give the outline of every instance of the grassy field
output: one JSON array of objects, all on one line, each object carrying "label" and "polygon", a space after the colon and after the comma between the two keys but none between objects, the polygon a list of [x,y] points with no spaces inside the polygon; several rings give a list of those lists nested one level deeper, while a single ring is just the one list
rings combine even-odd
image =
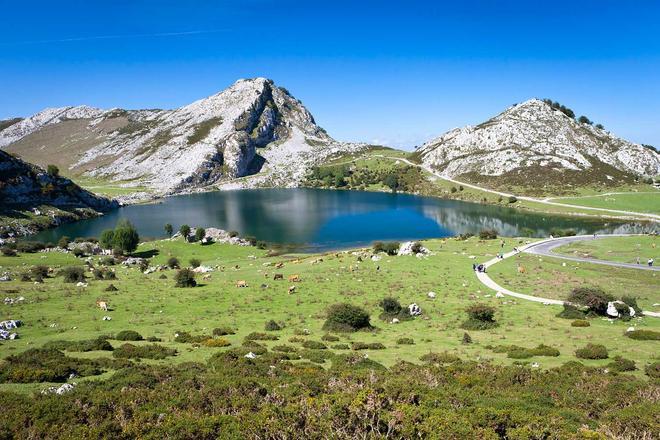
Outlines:
[{"label": "grassy field", "polygon": [[582,241],[573,243],[556,248],[554,252],[565,255],[613,261],[627,263],[637,263],[638,257],[642,264],[645,264],[650,257],[657,261],[660,254],[660,239],[656,236],[633,236],[631,237],[603,238],[592,241]]},{"label": "grassy field", "polygon": [[[9,271],[15,280],[1,283],[0,294],[4,297],[24,296],[27,302],[17,305],[0,305],[2,319],[19,319],[25,322],[18,339],[0,344],[0,355],[4,357],[55,340],[82,340],[130,329],[162,339],[162,344],[180,351],[173,362],[203,361],[222,348],[200,347],[174,342],[174,333],[210,334],[213,328],[225,325],[235,328],[237,333],[226,337],[236,347],[250,331],[263,331],[266,322],[273,319],[285,327],[276,333],[279,341],[263,341],[269,346],[284,344],[300,347],[300,342],[288,342],[289,338],[308,332],[302,339],[322,341],[325,309],[333,303],[348,302],[368,309],[377,331],[338,335],[341,343],[381,342],[387,349],[365,351],[370,358],[387,366],[401,360],[418,363],[421,355],[432,352],[448,351],[468,360],[492,360],[497,363],[512,364],[514,360],[488,349],[489,345],[514,344],[531,348],[543,342],[560,350],[561,356],[529,358],[547,369],[575,359],[574,350],[589,342],[604,344],[610,351],[610,356],[619,355],[632,359],[641,367],[658,358],[658,342],[630,340],[622,335],[630,323],[594,319],[588,328],[571,328],[570,321],[555,317],[560,308],[506,298],[498,299],[478,282],[471,269],[472,262],[492,258],[499,249],[499,240],[482,241],[472,238],[466,241],[452,239],[423,242],[434,254],[425,259],[408,256],[385,256],[379,261],[371,261],[371,251],[340,252],[323,255],[295,255],[268,257],[266,252],[255,248],[215,244],[208,246],[166,240],[141,244],[137,255],[152,256],[151,264],[164,264],[170,256],[177,256],[185,266],[190,258],[199,258],[205,266],[217,267],[208,280],[198,279],[200,286],[193,288],[175,288],[172,269],[145,275],[134,267],[114,266],[118,280],[90,280],[87,289],[64,283],[60,277],[48,278],[43,285],[17,281],[20,274],[36,263],[57,268],[84,263],[68,253],[22,254],[18,257],[0,257],[0,272]],[[650,274],[581,265],[578,269],[548,260],[542,264],[536,257],[524,256],[520,260],[531,269],[523,280],[515,279],[515,261],[510,259],[492,268],[493,278],[514,290],[538,294],[561,296],[575,286],[596,284],[615,294],[636,294],[644,308],[660,300],[657,279]],[[466,317],[464,309],[477,301],[496,307],[499,327],[484,331],[470,331],[474,344],[461,344],[464,330],[459,327]],[[394,325],[379,319],[379,301],[385,296],[395,296],[404,306],[414,302],[422,306],[423,316]],[[299,274],[301,279],[294,294],[287,294],[290,281],[272,281],[275,272],[287,275]],[[36,390],[44,384],[0,384],[0,390]],[[660,319],[639,318],[632,325],[660,330]],[[104,313],[94,305],[97,299],[107,300],[112,310]],[[68,355],[91,357],[109,356],[110,352],[88,352]],[[402,337],[414,338],[414,345],[399,345],[395,342]],[[609,360],[586,360],[586,365],[605,365]],[[247,280],[248,288],[236,288],[237,280]],[[118,288],[117,292],[103,291],[111,282]],[[284,268],[277,270],[272,266],[283,261]],[[427,298],[428,291],[436,292],[436,299]],[[102,321],[104,315],[112,316],[112,321]],[[511,239],[507,241],[512,247],[518,241]],[[110,340],[116,346],[121,342]]]},{"label": "grassy field", "polygon": [[568,198],[558,198],[550,200],[562,203],[600,208],[649,213],[656,214],[660,214],[660,190],[654,192],[609,194]]},{"label": "grassy field", "polygon": [[144,186],[126,186],[131,182],[114,182],[106,180],[88,177],[78,176],[72,179],[80,186],[87,190],[100,195],[111,198],[114,197],[128,195],[139,192],[150,192],[154,190]]}]

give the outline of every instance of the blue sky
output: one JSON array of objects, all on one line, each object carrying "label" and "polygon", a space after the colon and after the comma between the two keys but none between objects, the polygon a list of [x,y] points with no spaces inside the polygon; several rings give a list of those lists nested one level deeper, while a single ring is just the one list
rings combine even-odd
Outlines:
[{"label": "blue sky", "polygon": [[510,105],[534,97],[550,97],[599,122],[616,134],[637,142],[660,146],[660,1],[451,1],[277,1],[255,0],[229,1],[41,1],[23,2],[0,0],[0,118],[29,115],[45,107],[84,104],[107,108],[173,108],[222,90],[238,78],[264,76],[289,89],[314,115],[318,123],[337,139],[374,142],[409,148],[454,127],[479,123]]}]

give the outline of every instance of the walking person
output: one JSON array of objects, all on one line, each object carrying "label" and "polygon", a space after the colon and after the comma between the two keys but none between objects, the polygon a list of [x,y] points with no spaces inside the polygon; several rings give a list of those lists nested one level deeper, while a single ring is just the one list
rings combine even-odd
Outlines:
[{"label": "walking person", "polygon": [[653,258],[649,258],[647,264],[648,262],[648,266],[651,267],[653,266],[654,260]]}]

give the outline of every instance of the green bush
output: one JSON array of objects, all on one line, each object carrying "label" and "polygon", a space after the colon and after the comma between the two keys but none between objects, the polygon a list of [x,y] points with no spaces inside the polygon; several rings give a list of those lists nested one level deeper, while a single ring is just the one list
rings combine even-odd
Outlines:
[{"label": "green bush", "polygon": [[585,347],[578,349],[575,353],[576,357],[583,359],[604,359],[608,358],[608,351],[606,347],[602,345],[589,343]]},{"label": "green bush", "polygon": [[379,350],[387,348],[381,343],[377,342],[370,343],[358,342],[353,342],[351,346],[352,350]]},{"label": "green bush", "polygon": [[212,334],[215,336],[220,336],[231,335],[235,334],[235,330],[233,328],[226,326],[222,326],[224,327],[218,327],[213,329]]},{"label": "green bush", "polygon": [[656,341],[660,340],[660,332],[656,331],[648,330],[636,330],[632,331],[625,332],[625,336],[631,339],[636,340],[649,340]]},{"label": "green bush", "polygon": [[473,342],[471,336],[466,332],[464,332],[462,339],[462,344],[467,345],[465,344],[470,344]]},{"label": "green bush", "polygon": [[120,219],[117,224],[112,235],[112,248],[117,249],[126,254],[128,254],[136,250],[139,242],[139,235],[136,228],[126,219]]},{"label": "green bush", "polygon": [[142,345],[138,346],[128,343],[126,343],[117,348],[113,352],[113,357],[125,359],[142,359],[142,358],[159,360],[167,357],[176,355],[177,351],[174,349],[170,349],[156,344]]},{"label": "green bush", "polygon": [[656,361],[647,365],[645,368],[645,373],[651,378],[656,379],[660,379],[660,361]]},{"label": "green bush", "polygon": [[307,348],[305,349],[319,350],[323,350],[327,349],[327,346],[321,342],[317,341],[309,340],[307,340],[302,343],[302,347]]},{"label": "green bush", "polygon": [[200,241],[205,237],[206,233],[205,229],[200,227],[198,227],[197,229],[196,227],[194,238],[195,241]]},{"label": "green bush", "polygon": [[387,254],[392,256],[397,254],[400,247],[400,242],[383,242],[377,241],[379,242],[374,242],[373,247],[374,253],[378,253],[383,252]]},{"label": "green bush", "polygon": [[571,324],[572,327],[589,327],[590,325],[590,324],[587,320],[583,319],[578,319],[571,322]]},{"label": "green bush", "polygon": [[576,306],[572,304],[564,302],[562,311],[555,316],[565,319],[582,320],[586,317],[586,313],[581,310]]},{"label": "green bush", "polygon": [[334,335],[328,334],[324,334],[321,339],[324,341],[331,342],[335,342],[339,341],[340,338]]},{"label": "green bush", "polygon": [[611,363],[607,364],[607,368],[612,371],[617,372],[635,371],[637,369],[634,361],[617,356],[616,355]]},{"label": "green bush", "polygon": [[273,320],[269,320],[265,325],[265,330],[268,331],[278,331],[282,329],[282,328],[278,323]]},{"label": "green bush", "polygon": [[64,279],[64,282],[69,283],[85,282],[85,272],[83,267],[77,266],[70,266],[63,268],[60,272]]},{"label": "green bush", "polygon": [[414,345],[414,341],[412,338],[406,337],[401,337],[396,340],[397,345]]},{"label": "green bush", "polygon": [[175,276],[175,287],[184,288],[190,287],[194,287],[198,284],[195,279],[195,273],[191,270],[187,268],[178,270]]},{"label": "green bush", "polygon": [[215,338],[207,339],[203,341],[203,345],[208,346],[206,347],[218,348],[230,346],[232,344],[226,339],[221,337],[219,338]]},{"label": "green bush", "polygon": [[483,304],[476,304],[467,308],[466,311],[468,315],[468,319],[462,323],[462,328],[468,330],[483,330],[495,328],[499,325],[494,318],[495,310],[493,307]]},{"label": "green bush", "polygon": [[171,269],[176,269],[180,268],[180,264],[178,259],[175,257],[171,257],[167,260],[166,265]]},{"label": "green bush", "polygon": [[174,341],[180,343],[190,343],[192,344],[197,343],[201,343],[209,339],[212,339],[212,337],[208,335],[192,335],[188,332],[182,331],[176,331]]},{"label": "green bush", "polygon": [[16,250],[6,246],[3,246],[0,250],[3,256],[9,257],[13,257],[17,256],[17,254]]},{"label": "green bush", "polygon": [[47,278],[49,273],[49,267],[45,265],[35,265],[30,268],[30,274],[34,277],[36,277]]},{"label": "green bush", "polygon": [[350,348],[351,347],[347,344],[343,343],[339,344],[336,344],[332,346],[333,349],[338,350],[349,350]]},{"label": "green bush", "polygon": [[568,302],[578,305],[586,307],[592,312],[602,316],[606,315],[608,302],[614,301],[614,297],[606,293],[601,289],[596,287],[579,287],[573,289],[567,298]]},{"label": "green bush", "polygon": [[67,236],[62,236],[58,241],[57,245],[58,247],[63,249],[67,249],[69,244],[70,244],[70,238]]},{"label": "green bush", "polygon": [[430,352],[421,356],[420,359],[423,362],[433,364],[449,364],[461,361],[461,359],[457,356],[453,354],[446,352],[438,353]]},{"label": "green bush", "polygon": [[245,337],[244,340],[248,341],[265,340],[279,340],[278,336],[272,334],[257,332],[252,332]]},{"label": "green bush", "polygon": [[82,376],[99,375],[102,371],[97,363],[89,359],[81,359],[68,357],[59,350],[50,348],[29,349],[19,354],[8,356],[0,366],[0,382],[5,383],[57,382],[65,382],[71,375]]},{"label": "green bush", "polygon": [[479,232],[479,238],[483,240],[485,240],[496,239],[498,235],[497,231],[493,229],[484,229]]},{"label": "green bush", "polygon": [[508,346],[499,346],[494,348],[493,351],[501,353],[507,353],[507,358],[518,359],[525,359],[537,356],[559,357],[560,353],[558,349],[541,344],[534,348],[527,348],[514,345]]},{"label": "green bush", "polygon": [[144,339],[142,335],[135,331],[131,330],[123,330],[116,334],[115,337],[116,340],[125,341],[140,341]]},{"label": "green bush", "polygon": [[272,347],[272,350],[275,351],[287,353],[294,353],[298,351],[295,347],[288,345],[276,345]]},{"label": "green bush", "polygon": [[363,309],[357,306],[345,303],[340,303],[329,306],[327,313],[327,317],[322,330],[336,332],[352,332],[364,329],[371,329],[369,314]]},{"label": "green bush", "polygon": [[183,238],[183,239],[187,241],[189,234],[190,236],[191,229],[189,225],[185,224],[184,224],[180,226],[179,231],[179,232]]},{"label": "green bush", "polygon": [[508,203],[516,203],[518,201],[517,197],[513,196],[509,196],[508,199]]},{"label": "green bush", "polygon": [[191,258],[189,261],[191,267],[196,268],[198,268],[201,264],[201,260],[197,258]]}]

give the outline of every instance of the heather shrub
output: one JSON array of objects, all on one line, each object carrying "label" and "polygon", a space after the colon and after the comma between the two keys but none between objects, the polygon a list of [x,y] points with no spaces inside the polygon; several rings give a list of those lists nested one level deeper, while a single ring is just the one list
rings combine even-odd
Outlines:
[{"label": "heather shrub", "polygon": [[468,315],[468,319],[462,323],[462,328],[468,330],[483,330],[497,327],[498,325],[494,318],[495,310],[493,307],[483,304],[476,304],[467,308],[466,311]]},{"label": "heather shrub", "polygon": [[122,341],[140,341],[144,339],[142,335],[141,336],[138,332],[131,330],[123,330],[116,334],[114,339]]},{"label": "heather shrub", "polygon": [[208,339],[203,342],[203,345],[210,347],[217,348],[230,346],[231,344],[227,339],[220,337],[221,338],[216,338]]},{"label": "heather shrub", "polygon": [[563,308],[561,312],[557,314],[557,317],[566,319],[581,320],[586,317],[586,313],[578,308],[578,307],[572,304],[568,303],[564,303]]},{"label": "heather shrub", "polygon": [[497,231],[493,229],[482,229],[479,233],[479,238],[483,240],[487,240],[496,239],[498,235]]},{"label": "heather shrub", "polygon": [[196,268],[200,266],[201,264],[201,260],[197,258],[191,258],[189,261],[191,267]]},{"label": "heather shrub", "polygon": [[460,358],[453,354],[449,353],[445,351],[445,352],[438,353],[430,352],[420,357],[420,360],[426,363],[435,364],[443,364],[459,362]]},{"label": "heather shrub", "polygon": [[351,349],[354,350],[378,350],[387,348],[381,343],[377,342],[368,343],[362,342],[361,342],[353,342],[351,345]]},{"label": "heather shrub", "polygon": [[142,359],[142,358],[159,360],[167,357],[176,355],[176,350],[172,349],[156,344],[142,345],[138,346],[129,343],[125,343],[113,351],[113,357],[125,359]]},{"label": "heather shrub", "polygon": [[634,361],[618,356],[615,356],[612,362],[608,363],[607,367],[610,371],[619,372],[634,371],[637,369]]},{"label": "heather shrub", "polygon": [[272,334],[257,332],[252,332],[245,337],[244,340],[248,341],[267,340],[278,340],[277,336]]},{"label": "heather shrub", "polygon": [[185,268],[178,271],[175,276],[175,287],[183,288],[190,287],[194,287],[198,284],[195,279],[195,274],[191,269]]},{"label": "heather shrub", "polygon": [[324,334],[321,339],[324,341],[331,342],[335,342],[339,341],[340,338],[334,335],[328,334]]},{"label": "heather shrub", "polygon": [[85,282],[85,272],[83,267],[77,266],[70,266],[63,268],[60,272],[64,279],[64,282],[69,283]]},{"label": "heather shrub", "polygon": [[567,299],[571,303],[586,307],[592,312],[602,316],[606,314],[608,302],[614,301],[614,297],[604,292],[602,289],[593,287],[579,287],[572,290]]},{"label": "heather shrub", "polygon": [[656,331],[648,330],[643,330],[637,329],[637,330],[625,332],[625,336],[634,340],[647,340],[656,341],[660,340],[660,332]]},{"label": "heather shrub", "polygon": [[278,331],[282,329],[282,328],[278,323],[273,320],[269,320],[265,325],[265,330],[268,331]]},{"label": "heather shrub", "polygon": [[302,343],[302,347],[313,350],[323,350],[327,349],[327,346],[321,342],[317,341],[309,340],[307,340]]},{"label": "heather shrub", "polygon": [[171,257],[167,260],[166,265],[171,269],[176,269],[180,268],[180,264],[178,259],[175,257]]},{"label": "heather shrub", "polygon": [[589,327],[590,325],[590,324],[587,320],[583,319],[578,319],[571,322],[571,324],[572,327]]},{"label": "heather shrub", "polygon": [[231,335],[235,334],[235,330],[230,327],[226,326],[221,326],[223,327],[218,327],[213,329],[212,334],[215,336],[220,336]]},{"label": "heather shrub", "polygon": [[397,254],[400,247],[400,242],[382,242],[378,241],[373,243],[373,249],[374,253],[378,253],[383,252],[387,254],[392,256]]},{"label": "heather shrub", "polygon": [[414,345],[414,340],[411,338],[405,337],[401,337],[396,340],[396,344],[399,345]]},{"label": "heather shrub", "polygon": [[604,359],[608,358],[608,351],[606,347],[602,345],[589,343],[585,347],[578,349],[575,353],[576,357],[583,359]]},{"label": "heather shrub", "polygon": [[363,309],[357,306],[345,303],[339,303],[329,307],[327,314],[327,318],[324,324],[323,329],[327,331],[340,332],[352,332],[364,329],[371,329],[369,314]]}]

